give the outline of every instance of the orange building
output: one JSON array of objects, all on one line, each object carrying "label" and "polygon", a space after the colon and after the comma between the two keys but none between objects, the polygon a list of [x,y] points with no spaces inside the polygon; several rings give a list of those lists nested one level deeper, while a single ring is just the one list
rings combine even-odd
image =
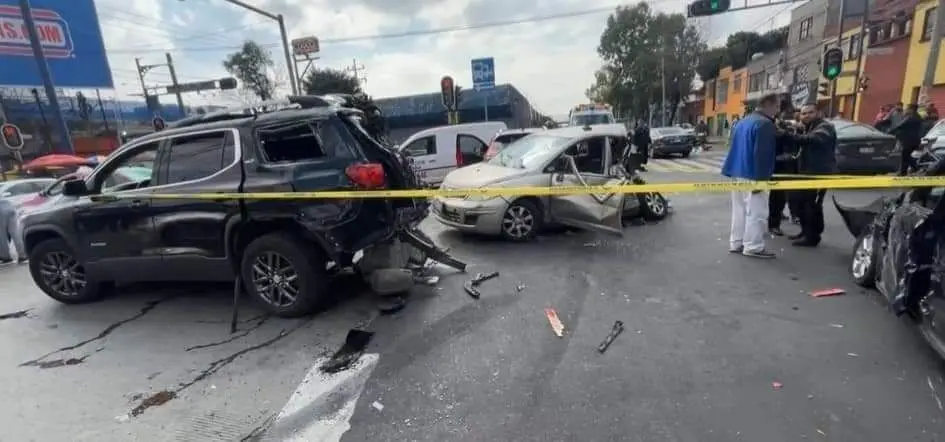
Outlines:
[{"label": "orange building", "polygon": [[745,101],[748,85],[747,68],[738,69],[733,71],[730,65],[722,68],[716,78],[705,82],[705,96],[703,114],[712,136],[723,136],[727,134],[732,123],[745,115]]}]

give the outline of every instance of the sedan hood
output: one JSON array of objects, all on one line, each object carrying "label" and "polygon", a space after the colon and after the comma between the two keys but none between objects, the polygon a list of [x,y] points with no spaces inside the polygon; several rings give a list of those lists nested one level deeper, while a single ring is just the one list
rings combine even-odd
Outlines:
[{"label": "sedan hood", "polygon": [[529,174],[528,170],[524,169],[516,169],[493,165],[486,163],[478,163],[454,170],[446,176],[441,186],[446,189],[453,188],[478,188],[498,183]]}]

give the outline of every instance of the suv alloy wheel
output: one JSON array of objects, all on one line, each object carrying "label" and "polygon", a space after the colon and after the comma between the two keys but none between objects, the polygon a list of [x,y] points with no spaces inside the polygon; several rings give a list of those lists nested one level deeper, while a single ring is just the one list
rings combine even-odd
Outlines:
[{"label": "suv alloy wheel", "polygon": [[323,254],[310,242],[285,232],[274,232],[262,236],[252,241],[243,252],[240,268],[244,285],[248,293],[261,304],[266,311],[273,315],[283,317],[297,317],[312,313],[327,303],[329,275],[326,269],[327,261]]},{"label": "suv alloy wheel", "polygon": [[29,267],[32,278],[39,288],[50,297],[60,302],[68,304],[79,304],[99,300],[106,294],[102,282],[89,280],[82,263],[78,261],[70,246],[62,238],[53,238],[41,242],[32,249],[30,255]]}]

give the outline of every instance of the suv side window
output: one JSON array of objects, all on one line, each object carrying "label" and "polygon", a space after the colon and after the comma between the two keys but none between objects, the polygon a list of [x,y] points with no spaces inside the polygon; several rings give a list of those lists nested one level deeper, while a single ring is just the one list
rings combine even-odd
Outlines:
[{"label": "suv side window", "polygon": [[228,131],[220,131],[195,135],[177,137],[170,140],[167,146],[168,151],[164,156],[163,162],[166,166],[163,172],[163,176],[158,178],[158,185],[173,184],[201,179],[212,175],[229,166],[235,160],[235,148]]},{"label": "suv side window", "polygon": [[430,136],[424,137],[415,140],[405,147],[404,150],[408,156],[417,156],[432,155],[437,153],[436,140],[435,134]]},{"label": "suv side window", "polygon": [[[112,191],[128,190],[126,189],[110,189],[109,185],[119,179],[115,175],[120,173],[119,169],[125,167],[132,167],[139,168],[145,171],[152,170],[156,167],[155,160],[159,147],[163,141],[153,141],[148,143],[134,147],[130,152],[121,153],[121,156],[107,162],[102,169],[94,174],[94,190],[105,193]],[[149,180],[145,180],[138,188],[150,187],[155,184]],[[49,194],[57,194],[61,192],[61,187],[59,187]]]}]

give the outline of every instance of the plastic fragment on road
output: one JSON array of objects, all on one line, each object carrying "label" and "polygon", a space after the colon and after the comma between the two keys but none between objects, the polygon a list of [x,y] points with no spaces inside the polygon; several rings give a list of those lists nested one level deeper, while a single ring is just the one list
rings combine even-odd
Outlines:
[{"label": "plastic fragment on road", "polygon": [[829,325],[834,328],[844,328],[844,324],[832,323]]},{"label": "plastic fragment on road", "polygon": [[336,373],[348,368],[360,358],[373,336],[373,332],[356,329],[350,329],[346,336],[345,341],[340,349],[335,352],[333,356],[324,363],[320,368],[321,371],[327,373]]},{"label": "plastic fragment on road", "polygon": [[384,405],[378,401],[374,401],[371,405],[371,407],[380,412],[381,411],[383,411],[384,407]]},{"label": "plastic fragment on road", "polygon": [[775,381],[771,383],[774,390],[779,390],[783,388],[783,384],[781,382]]},{"label": "plastic fragment on road", "polygon": [[847,353],[847,356],[854,358],[860,356],[856,353]]},{"label": "plastic fragment on road", "polygon": [[823,297],[838,296],[846,294],[845,290],[838,288],[829,288],[831,289],[826,289],[814,291],[810,293],[811,296],[817,298]]},{"label": "plastic fragment on road", "polygon": [[624,329],[624,325],[623,322],[618,320],[615,323],[611,331],[604,340],[598,347],[598,352],[602,354],[606,351],[620,333],[622,333]]},{"label": "plastic fragment on road", "polygon": [[563,337],[564,330],[564,326],[559,318],[557,313],[555,309],[551,308],[545,308],[545,314],[552,328],[552,330],[557,337]]}]

